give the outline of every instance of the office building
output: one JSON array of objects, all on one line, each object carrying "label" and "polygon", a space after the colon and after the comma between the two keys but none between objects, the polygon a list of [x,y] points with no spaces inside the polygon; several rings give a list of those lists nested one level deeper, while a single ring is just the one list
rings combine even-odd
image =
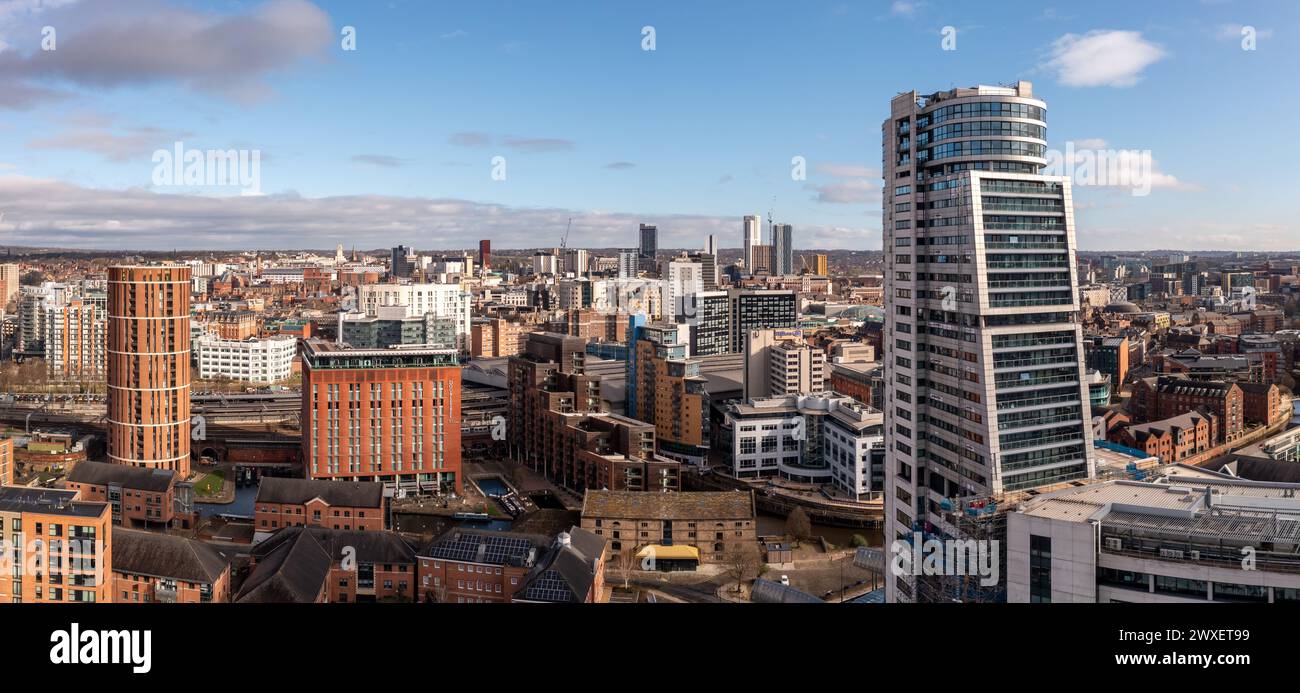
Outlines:
[{"label": "office building", "polygon": [[491,242],[487,238],[479,241],[479,255],[478,260],[480,265],[485,272],[491,268]]},{"label": "office building", "polygon": [[167,529],[176,515],[177,500],[176,473],[169,469],[149,469],[85,460],[75,463],[61,483],[62,487],[77,492],[80,500],[106,503],[111,507],[112,522],[125,527],[149,529]]},{"label": "office building", "polygon": [[617,278],[622,279],[633,279],[637,277],[639,272],[639,252],[635,249],[625,249],[618,252]]},{"label": "office building", "polygon": [[385,514],[384,485],[376,482],[299,479],[264,476],[260,481],[254,504],[255,541],[260,541],[284,527],[314,527],[330,529],[380,531],[388,528]]},{"label": "office building", "polygon": [[781,276],[794,274],[793,255],[793,237],[792,226],[788,224],[773,224],[771,228],[771,243],[773,259],[770,273]]},{"label": "office building", "polygon": [[108,460],[115,463],[176,471],[179,480],[187,480],[190,472],[190,382],[191,378],[190,267],[181,265],[112,266],[108,270],[108,361],[107,372],[108,400]]},{"label": "office building", "polygon": [[775,476],[798,483],[832,486],[856,499],[878,497],[883,491],[884,434],[882,413],[849,397],[827,392],[813,395],[764,398],[735,402],[727,406],[720,438],[730,454],[731,467],[726,473],[737,478],[757,479]]},{"label": "office building", "polygon": [[229,340],[210,335],[204,335],[194,340],[193,344],[198,368],[198,377],[205,380],[227,379],[235,381],[261,383],[276,383],[289,379],[292,375],[292,363],[297,354],[297,338],[290,336]]},{"label": "office building", "polygon": [[[917,527],[931,528],[938,537],[961,535],[938,511],[943,503],[1095,476],[1095,470],[1080,326],[1073,209],[1069,178],[1040,175],[1046,164],[1046,103],[1034,98],[1030,83],[1022,81],[1010,86],[961,88],[925,95],[906,91],[893,99],[883,127],[885,287],[885,423],[892,443],[887,451],[886,542],[910,537]],[[918,597],[915,575],[886,575],[887,601],[915,601]]]},{"label": "office building", "polygon": [[704,279],[705,269],[703,264],[687,258],[676,258],[666,263],[666,271],[663,281],[663,295],[661,303],[664,319],[671,322],[677,322],[690,319],[697,311],[696,298],[699,293],[706,290]]},{"label": "office building", "polygon": [[303,453],[308,479],[380,482],[400,492],[448,493],[461,491],[460,369],[455,350],[416,347],[389,349],[352,349],[319,339],[309,339],[302,344]]},{"label": "office building", "polygon": [[747,215],[743,217],[742,230],[743,260],[746,274],[754,275],[755,261],[752,249],[762,243],[761,232],[761,218],[756,215]]},{"label": "office building", "polygon": [[[408,284],[370,284],[359,287],[358,298],[359,308],[369,316],[391,318],[394,313],[379,313],[382,307],[403,306],[406,317],[430,318],[450,326],[454,332],[454,349],[468,350],[471,331],[471,316],[472,296],[459,283],[412,283]],[[436,324],[432,334],[426,334],[426,344],[443,344]]]},{"label": "office building", "polygon": [[695,295],[695,314],[686,319],[686,326],[689,332],[689,353],[695,356],[709,356],[730,353],[730,339],[731,301],[727,291],[703,291]]},{"label": "office building", "polygon": [[1007,519],[1007,598],[1008,602],[1067,603],[1275,603],[1300,601],[1300,560],[1291,548],[1300,542],[1295,522],[1288,519],[1300,511],[1299,484],[1249,481],[1183,466],[1161,483],[1113,481],[1062,490],[1030,499]]},{"label": "office building", "polygon": [[8,302],[15,299],[20,291],[20,266],[13,263],[0,263],[0,311],[9,303]]},{"label": "office building", "polygon": [[456,349],[461,342],[462,321],[456,316],[442,317],[432,311],[421,315],[410,315],[406,306],[392,306],[382,305],[374,308],[373,314],[354,312],[339,314],[338,341],[355,348],[368,349],[383,349],[400,346],[425,345],[436,348]]},{"label": "office building", "polygon": [[418,264],[418,257],[411,248],[403,245],[399,245],[391,249],[390,254],[390,272],[391,276],[399,278],[407,279],[411,278]]},{"label": "office building", "polygon": [[745,337],[754,330],[780,328],[785,329],[792,329],[798,326],[798,296],[792,291],[787,290],[747,289],[730,289],[727,294],[731,303],[730,312],[730,352],[737,353],[743,351]]},{"label": "office building", "polygon": [[820,393],[826,389],[826,366],[825,351],[805,343],[803,331],[798,329],[763,329],[750,331],[747,336],[745,350],[745,366],[743,374],[744,399]]},{"label": "office building", "polygon": [[655,271],[658,251],[658,234],[657,225],[639,224],[639,257],[642,268],[648,271]]}]

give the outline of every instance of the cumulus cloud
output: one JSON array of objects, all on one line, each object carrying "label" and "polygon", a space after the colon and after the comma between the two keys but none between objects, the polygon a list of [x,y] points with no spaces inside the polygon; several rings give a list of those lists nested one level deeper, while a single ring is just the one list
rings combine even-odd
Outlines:
[{"label": "cumulus cloud", "polygon": [[242,100],[259,98],[271,92],[266,80],[273,74],[324,54],[335,36],[327,14],[308,0],[268,0],[243,14],[218,15],[190,10],[124,3],[113,12],[59,34],[57,51],[0,52],[0,85],[25,85],[29,91],[58,80],[82,88],[103,89],[140,85],[175,84],[200,92],[211,92]]},{"label": "cumulus cloud", "polygon": [[879,202],[880,198],[879,185],[867,180],[849,180],[847,181],[824,184],[809,184],[804,187],[817,193],[814,198],[818,203],[841,204],[855,204]]},{"label": "cumulus cloud", "polygon": [[1098,30],[1081,35],[1067,34],[1054,41],[1051,47],[1051,58],[1042,66],[1055,74],[1065,86],[1097,86],[1132,87],[1141,79],[1141,72],[1148,66],[1165,57],[1166,53],[1160,46],[1144,39],[1141,33],[1136,31]]},{"label": "cumulus cloud", "polygon": [[879,170],[871,167],[855,164],[833,163],[825,163],[816,165],[814,172],[833,179],[827,182],[809,182],[803,187],[816,193],[813,199],[819,203],[830,204],[855,204],[879,202],[880,174]]},{"label": "cumulus cloud", "polygon": [[[119,250],[329,248],[341,243],[384,248],[402,240],[428,248],[469,248],[482,238],[491,238],[497,248],[534,248],[550,237],[540,232],[554,228],[557,241],[570,217],[575,221],[570,243],[576,246],[599,247],[633,246],[639,222],[658,224],[661,247],[695,248],[707,234],[715,234],[725,245],[732,237],[739,244],[742,216],[660,215],[550,208],[528,208],[458,199],[364,195],[309,198],[294,194],[220,197],[161,193],[139,188],[120,190],[88,188],[58,181],[12,175],[0,176],[0,209],[6,210],[0,229],[7,245]],[[880,246],[878,229],[808,225],[795,227],[799,247],[874,248]]]},{"label": "cumulus cloud", "polygon": [[1141,187],[1146,179],[1150,187],[1186,191],[1200,191],[1204,189],[1201,185],[1180,180],[1174,175],[1161,171],[1159,163],[1148,150],[1112,148],[1109,142],[1102,138],[1086,138],[1068,142],[1065,152],[1049,152],[1046,172],[1050,175],[1070,175],[1076,188],[1090,186],[1128,188]]}]

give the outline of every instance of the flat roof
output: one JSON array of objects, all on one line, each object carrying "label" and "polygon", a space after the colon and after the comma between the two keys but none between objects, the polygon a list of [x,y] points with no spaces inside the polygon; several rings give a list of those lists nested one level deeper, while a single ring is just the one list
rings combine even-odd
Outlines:
[{"label": "flat roof", "polygon": [[64,515],[72,517],[100,517],[108,507],[105,503],[76,501],[77,491],[17,487],[0,487],[0,512],[27,513],[39,513],[53,515]]}]

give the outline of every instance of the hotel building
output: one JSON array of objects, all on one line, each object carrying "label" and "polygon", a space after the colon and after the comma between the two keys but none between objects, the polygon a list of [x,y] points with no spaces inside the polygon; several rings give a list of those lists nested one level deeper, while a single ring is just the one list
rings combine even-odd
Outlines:
[{"label": "hotel building", "polygon": [[422,348],[353,349],[320,339],[302,342],[303,454],[309,479],[374,481],[402,491],[447,493],[461,490],[460,369],[455,350]]}]

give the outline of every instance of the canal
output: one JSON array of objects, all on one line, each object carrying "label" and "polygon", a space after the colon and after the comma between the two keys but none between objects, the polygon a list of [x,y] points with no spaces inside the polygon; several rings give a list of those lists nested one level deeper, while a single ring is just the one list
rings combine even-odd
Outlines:
[{"label": "canal", "polygon": [[[813,523],[812,530],[814,537],[820,537],[837,547],[848,547],[852,545],[853,535],[862,535],[871,547],[879,547],[883,545],[883,531],[879,528],[848,528],[827,526]],[[782,516],[760,512],[757,518],[757,529],[759,535],[782,535],[786,533],[786,519]]]}]

